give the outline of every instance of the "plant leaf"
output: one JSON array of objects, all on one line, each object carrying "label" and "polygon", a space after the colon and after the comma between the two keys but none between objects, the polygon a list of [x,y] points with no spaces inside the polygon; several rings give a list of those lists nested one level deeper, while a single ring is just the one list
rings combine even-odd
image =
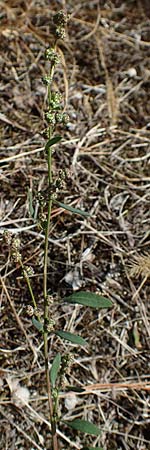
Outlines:
[{"label": "plant leaf", "polygon": [[62,139],[62,137],[58,135],[59,136],[56,136],[53,138],[47,141],[46,145],[45,146],[45,151],[47,152],[49,148],[58,142]]},{"label": "plant leaf", "polygon": [[28,186],[28,193],[27,195],[29,207],[30,216],[33,218],[34,218],[34,211],[32,197],[32,192],[30,188]]},{"label": "plant leaf", "polygon": [[68,303],[72,303],[75,304],[75,303],[94,308],[107,308],[112,306],[112,302],[109,299],[94,293],[82,291],[78,291],[69,296],[64,298],[63,301]]},{"label": "plant leaf", "polygon": [[72,421],[62,421],[66,424],[73,429],[80,431],[84,433],[90,434],[92,435],[99,436],[101,434],[101,430],[95,425],[90,422],[85,420],[76,419]]},{"label": "plant leaf", "polygon": [[69,332],[67,332],[60,330],[61,331],[56,331],[55,334],[60,337],[73,343],[84,346],[87,345],[87,342],[81,337],[77,335],[73,334]]},{"label": "plant leaf", "polygon": [[71,212],[75,214],[81,215],[87,217],[91,216],[90,215],[90,214],[86,212],[76,208],[74,208],[70,206],[58,201],[54,199],[53,202],[58,205],[62,208]]},{"label": "plant leaf", "polygon": [[86,447],[82,447],[81,450],[105,450],[103,448],[99,447],[94,447],[84,446]]},{"label": "plant leaf", "polygon": [[55,384],[57,379],[57,375],[58,375],[61,363],[61,356],[59,352],[55,357],[52,364],[50,371],[50,378],[53,389],[55,386]]},{"label": "plant leaf", "polygon": [[71,392],[69,391],[74,392],[80,393],[85,391],[85,389],[79,387],[69,386],[65,386],[65,390],[67,390],[67,392]]},{"label": "plant leaf", "polygon": [[34,317],[32,319],[32,323],[39,332],[43,332],[43,324]]}]

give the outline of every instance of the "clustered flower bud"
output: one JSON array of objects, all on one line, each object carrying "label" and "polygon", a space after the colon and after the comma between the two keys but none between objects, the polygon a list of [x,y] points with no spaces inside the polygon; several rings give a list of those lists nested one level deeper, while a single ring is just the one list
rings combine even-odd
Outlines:
[{"label": "clustered flower bud", "polygon": [[64,28],[61,27],[63,26],[58,26],[55,31],[56,37],[60,39],[65,39],[66,33]]},{"label": "clustered flower bud", "polygon": [[55,115],[56,123],[62,123],[63,119],[63,113],[57,112]]},{"label": "clustered flower bud", "polygon": [[24,266],[24,270],[28,276],[33,276],[34,274],[34,269],[30,266]]},{"label": "clustered flower bud", "polygon": [[57,25],[65,26],[67,23],[68,18],[64,11],[62,10],[58,11],[53,17],[53,22]]},{"label": "clustered flower bud", "polygon": [[57,92],[52,92],[51,97],[50,103],[49,106],[54,110],[56,109],[60,109],[61,106],[60,103],[62,100],[62,96],[59,92],[55,91]]},{"label": "clustered flower bud", "polygon": [[59,177],[62,179],[60,180],[65,180],[66,178],[66,169],[60,169],[59,172]]},{"label": "clustered flower bud", "polygon": [[54,303],[54,299],[52,295],[48,294],[47,297],[47,301],[48,305],[52,305]]},{"label": "clustered flower bud", "polygon": [[55,191],[52,196],[52,199],[55,200],[57,199],[58,195]]},{"label": "clustered flower bud", "polygon": [[69,119],[69,118],[68,114],[64,113],[59,113],[58,111],[55,115],[55,117],[56,123],[60,123],[58,124],[62,123],[66,125],[68,123]]},{"label": "clustered flower bud", "polygon": [[66,376],[67,375],[70,373],[70,369],[73,362],[73,358],[72,355],[68,353],[63,356],[62,357],[61,361],[60,378],[60,385],[63,389],[68,383]]},{"label": "clustered flower bud", "polygon": [[70,373],[70,369],[73,362],[73,356],[70,354],[68,353],[62,357],[62,372],[68,374]]},{"label": "clustered flower bud", "polygon": [[59,38],[64,39],[66,34],[65,31],[65,27],[67,23],[68,17],[65,13],[64,11],[60,10],[54,15],[53,20],[54,24],[56,25],[55,32],[56,37],[59,39]]},{"label": "clustered flower bud", "polygon": [[5,230],[3,234],[4,239],[6,244],[7,244],[9,247],[12,241],[12,233],[8,231],[10,230]]},{"label": "clustered flower bud", "polygon": [[45,214],[42,210],[41,212],[39,212],[38,216],[39,224],[38,222],[40,229],[41,227],[44,231],[45,230],[47,222],[46,219],[47,218],[46,213]]},{"label": "clustered flower bud", "polygon": [[34,310],[34,314],[36,318],[37,316],[38,320],[42,315],[42,311],[38,308],[36,307]]},{"label": "clustered flower bud", "polygon": [[21,243],[19,238],[15,237],[14,239],[13,237],[12,243],[12,247],[14,250],[18,250],[20,247],[20,243]]},{"label": "clustered flower bud", "polygon": [[49,319],[49,323],[47,325],[47,330],[48,332],[52,332],[54,330],[55,326],[55,321],[53,319]]},{"label": "clustered flower bud", "polygon": [[66,125],[67,125],[67,124],[69,121],[69,115],[65,113],[63,113],[63,124]]},{"label": "clustered flower bud", "polygon": [[34,309],[32,305],[27,305],[26,311],[29,317],[32,317],[34,314]]},{"label": "clustered flower bud", "polygon": [[[47,86],[48,98],[48,109],[45,113],[45,119],[49,125],[48,129],[44,130],[43,134],[44,134],[46,138],[49,138],[49,130],[51,126],[51,131],[53,130],[56,124],[62,124],[66,125],[68,123],[69,119],[68,115],[59,111],[61,109],[62,95],[58,92],[51,92],[51,86],[53,79],[54,71],[54,67],[60,60],[59,56],[56,51],[54,46],[46,49],[45,56],[46,60],[50,61],[50,67],[49,74],[43,76],[42,79],[43,83]],[[53,20],[55,27],[55,32],[56,38],[60,38],[64,39],[65,35],[65,26],[67,22],[68,18],[67,14],[62,10],[61,10],[54,14]]]},{"label": "clustered flower bud", "polygon": [[57,192],[61,189],[64,189],[66,186],[65,181],[61,176],[61,175],[56,179],[55,184],[55,192]]},{"label": "clustered flower bud", "polygon": [[[61,124],[67,125],[68,121],[69,123],[69,118],[68,114],[59,112],[55,112],[50,110],[45,113],[45,117],[48,123],[53,126],[57,123],[59,124],[63,123]],[[57,104],[52,101],[50,102],[52,107],[53,104],[53,108],[57,109],[56,108],[56,107],[59,108],[59,104]]]},{"label": "clustered flower bud", "polygon": [[48,75],[46,75],[42,77],[43,84],[47,85],[46,86],[50,85],[52,81],[52,77]]},{"label": "clustered flower bud", "polygon": [[55,113],[51,112],[52,111],[48,111],[45,113],[45,117],[47,121],[50,125],[54,126],[56,122],[55,117]]},{"label": "clustered flower bud", "polygon": [[40,205],[40,206],[44,207],[46,204],[45,192],[44,191],[40,191],[36,194],[36,198],[37,198]]},{"label": "clustered flower bud", "polygon": [[14,261],[15,262],[17,263],[21,261],[21,253],[19,252],[20,246],[20,239],[15,237],[15,238],[12,239],[11,246],[11,254]]},{"label": "clustered flower bud", "polygon": [[59,56],[53,48],[48,48],[47,50],[46,48],[45,57],[48,60],[54,65],[58,64],[60,62],[60,58]]},{"label": "clustered flower bud", "polygon": [[62,374],[61,378],[60,379],[60,385],[62,389],[64,389],[68,383],[68,381],[65,375],[66,374]]}]

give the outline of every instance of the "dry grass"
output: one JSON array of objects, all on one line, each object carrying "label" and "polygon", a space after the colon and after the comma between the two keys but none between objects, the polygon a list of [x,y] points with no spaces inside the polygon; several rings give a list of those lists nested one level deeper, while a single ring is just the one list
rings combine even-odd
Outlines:
[{"label": "dry grass", "polygon": [[[93,1],[69,0],[66,4],[71,16],[66,43],[60,42],[59,50],[64,66],[59,68],[55,83],[65,94],[65,107],[70,116],[70,123],[65,133],[63,142],[55,152],[54,174],[64,165],[71,173],[60,199],[92,212],[92,217],[84,220],[58,209],[53,209],[53,224],[50,240],[49,289],[56,297],[55,317],[60,325],[71,331],[77,330],[84,337],[88,337],[89,349],[80,351],[69,344],[69,350],[74,356],[74,363],[68,382],[85,388],[81,396],[62,392],[61,411],[67,419],[71,417],[89,418],[103,429],[101,439],[88,438],[87,443],[100,445],[106,450],[150,449],[150,404],[149,400],[150,380],[150,332],[149,323],[150,309],[149,302],[150,230],[150,179],[149,172],[150,150],[150,69],[149,65],[150,47],[150,10],[149,1]],[[2,238],[3,230],[20,233],[24,258],[35,270],[32,282],[36,289],[39,308],[42,304],[43,235],[29,217],[27,198],[27,186],[34,195],[45,187],[46,167],[43,154],[44,142],[41,132],[44,128],[42,110],[46,93],[40,80],[45,70],[43,54],[45,46],[52,42],[51,28],[53,12],[65,5],[65,1],[32,0],[7,0],[1,2],[1,92],[1,153],[0,170],[1,192],[0,208],[1,280],[1,357],[0,388],[1,438],[0,449],[18,450],[25,449],[49,449],[50,437],[44,375],[43,346],[26,313],[29,295],[21,274],[20,266],[14,267]],[[61,297],[71,290],[65,275],[71,271],[74,284],[107,294],[114,304],[113,310],[97,313],[77,306],[74,311],[68,306],[60,307],[56,296]],[[83,436],[78,436],[64,427],[59,433],[63,449],[82,448]],[[59,350],[67,350],[68,346],[57,339],[49,343],[51,358]],[[25,387],[30,397],[24,396],[20,404],[16,399],[18,386]],[[89,253],[83,253],[89,247]]]}]

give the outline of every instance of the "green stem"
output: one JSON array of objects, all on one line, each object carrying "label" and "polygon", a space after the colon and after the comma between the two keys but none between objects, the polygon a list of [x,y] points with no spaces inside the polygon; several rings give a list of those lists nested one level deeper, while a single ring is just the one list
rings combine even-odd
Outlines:
[{"label": "green stem", "polygon": [[23,275],[25,279],[30,293],[34,308],[37,309],[37,305],[36,302],[32,288],[28,274],[25,267],[24,268],[24,263],[23,265],[21,258],[19,262],[22,268],[23,274]]},{"label": "green stem", "polygon": [[[47,329],[48,321],[48,302],[47,298],[48,294],[47,289],[47,283],[48,261],[48,240],[49,236],[51,219],[52,199],[51,195],[49,192],[48,206],[47,218],[46,225],[45,235],[44,258],[44,266],[43,281],[44,303],[44,337],[43,335],[44,343],[44,349],[45,367],[46,379],[48,398],[49,409],[51,426],[52,438],[52,450],[58,450],[58,443],[55,423],[54,422],[54,410],[52,397],[52,393],[50,379],[49,370],[48,347],[48,333]],[[52,151],[51,146],[48,150],[47,155],[48,177],[48,181],[49,191],[50,193],[51,188],[52,178]],[[48,87],[48,103],[50,106],[51,96],[51,84]],[[48,138],[51,139],[53,128],[49,126],[48,134]],[[50,74],[52,80],[53,75],[54,67],[50,67]]]},{"label": "green stem", "polygon": [[[45,363],[46,381],[47,385],[48,399],[50,418],[52,434],[52,445],[53,445],[52,449],[54,450],[58,450],[58,446],[56,429],[55,424],[53,421],[53,405],[51,387],[49,372],[48,350],[48,334],[47,330],[48,318],[48,310],[47,289],[47,279],[48,257],[48,241],[50,226],[51,216],[52,200],[50,195],[49,199],[48,204],[47,225],[46,223],[45,239],[44,260],[44,353]],[[51,147],[48,151],[48,173],[49,185],[51,182],[52,177],[51,174]]]},{"label": "green stem", "polygon": [[27,283],[28,287],[32,300],[34,308],[37,309],[37,306],[33,292],[29,278],[25,270],[26,269],[23,269],[24,273],[24,276]]}]

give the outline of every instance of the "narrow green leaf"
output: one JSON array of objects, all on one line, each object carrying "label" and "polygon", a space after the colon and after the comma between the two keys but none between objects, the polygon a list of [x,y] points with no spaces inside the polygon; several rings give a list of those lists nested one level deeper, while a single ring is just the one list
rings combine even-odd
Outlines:
[{"label": "narrow green leaf", "polygon": [[33,219],[34,215],[34,211],[32,197],[32,192],[28,187],[28,199],[29,209],[30,215]]},{"label": "narrow green leaf", "polygon": [[55,334],[60,337],[66,340],[76,344],[84,346],[87,345],[87,342],[81,337],[77,335],[75,335],[69,332],[67,332],[60,330],[61,331],[56,331]]},{"label": "narrow green leaf", "polygon": [[4,160],[0,160],[0,167],[6,166],[7,165],[7,161]]},{"label": "narrow green leaf", "polygon": [[78,291],[69,296],[64,298],[63,301],[69,303],[71,303],[75,304],[75,303],[90,307],[95,308],[108,308],[112,306],[112,302],[109,299],[94,293],[82,291]]},{"label": "narrow green leaf", "polygon": [[62,421],[66,424],[73,429],[80,431],[84,433],[90,434],[92,435],[99,436],[101,434],[101,430],[95,425],[90,422],[85,420],[76,419],[72,421]]},{"label": "narrow green leaf", "polygon": [[105,450],[103,448],[99,447],[93,447],[85,446],[87,447],[82,447],[81,450]]},{"label": "narrow green leaf", "polygon": [[40,322],[34,317],[32,319],[32,323],[39,332],[43,332],[43,324]]},{"label": "narrow green leaf", "polygon": [[58,142],[62,139],[62,137],[58,135],[59,136],[56,136],[53,138],[47,141],[46,145],[45,146],[45,151],[47,152],[49,148]]},{"label": "narrow green leaf", "polygon": [[91,216],[90,215],[90,214],[86,212],[76,208],[74,208],[61,202],[54,199],[53,202],[58,205],[62,208],[71,212],[75,214],[81,215],[87,217]]},{"label": "narrow green leaf", "polygon": [[80,393],[85,391],[85,389],[79,387],[69,386],[65,386],[65,390],[69,391],[68,392],[72,391],[70,392],[75,392]]},{"label": "narrow green leaf", "polygon": [[59,352],[55,357],[52,364],[50,371],[50,378],[53,389],[55,386],[55,385],[57,378],[58,373],[59,373],[61,361],[61,356]]}]

